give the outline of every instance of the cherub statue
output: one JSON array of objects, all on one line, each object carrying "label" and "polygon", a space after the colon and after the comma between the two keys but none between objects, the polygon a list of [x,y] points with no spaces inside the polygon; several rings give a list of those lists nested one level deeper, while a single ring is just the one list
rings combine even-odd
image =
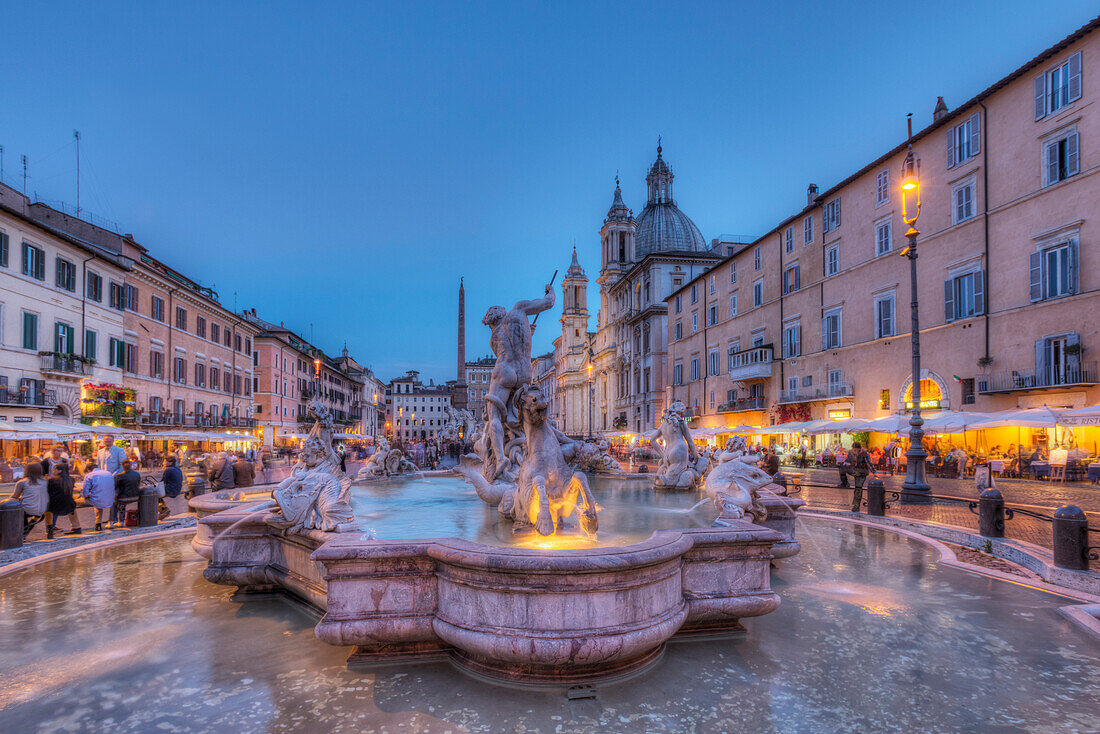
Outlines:
[{"label": "cherub statue", "polygon": [[719,521],[726,519],[739,519],[749,514],[757,524],[766,518],[766,509],[760,501],[758,490],[772,482],[772,477],[757,466],[762,457],[750,452],[743,437],[732,437],[718,457],[719,464],[707,475],[703,493],[712,499],[720,513]]},{"label": "cherub statue", "polygon": [[695,488],[706,470],[706,459],[698,454],[683,418],[686,408],[682,402],[675,400],[663,414],[661,426],[645,436],[657,449],[661,456],[659,467],[654,477],[655,487],[659,489],[690,490]]},{"label": "cherub statue", "polygon": [[283,529],[284,533],[299,533],[310,530],[333,532],[352,532],[360,530],[350,505],[350,491],[351,479],[342,471],[332,443],[333,423],[332,415],[321,401],[315,400],[308,407],[315,422],[299,453],[298,461],[293,468],[290,476],[283,480],[272,494],[278,509],[266,522]]}]

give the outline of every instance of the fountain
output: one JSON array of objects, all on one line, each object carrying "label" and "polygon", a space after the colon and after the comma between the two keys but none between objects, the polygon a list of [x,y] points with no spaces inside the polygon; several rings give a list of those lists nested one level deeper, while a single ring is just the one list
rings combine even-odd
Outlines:
[{"label": "fountain", "polygon": [[657,449],[661,457],[658,469],[654,476],[654,485],[656,489],[687,491],[695,490],[708,467],[708,458],[699,454],[695,447],[689,430],[684,420],[685,406],[681,401],[674,401],[662,416],[662,421],[658,428],[645,436]]},{"label": "fountain", "polygon": [[[355,647],[348,664],[362,665],[445,656],[461,668],[495,680],[535,684],[608,680],[630,675],[656,662],[673,635],[744,631],[739,619],[773,612],[780,600],[770,587],[770,562],[787,539],[783,533],[726,513],[721,526],[711,527],[707,500],[688,507],[690,496],[667,495],[672,504],[635,481],[596,474],[622,488],[608,497],[612,527],[604,530],[600,508],[587,475],[570,464],[609,467],[600,448],[569,441],[547,416],[547,401],[530,377],[531,316],[553,306],[553,290],[547,285],[545,298],[490,309],[485,318],[497,360],[488,390],[484,426],[473,426],[475,452],[462,458],[459,473],[474,490],[466,498],[449,477],[362,483],[368,507],[380,508],[414,487],[449,487],[440,502],[463,514],[464,533],[479,514],[489,543],[451,537],[389,536],[382,513],[371,513],[381,538],[359,531],[345,476],[331,459],[331,431],[320,410],[295,472],[274,491],[272,509],[243,502],[200,518],[200,534],[210,542],[195,547],[210,558],[204,576],[213,582],[237,587],[236,599],[255,594],[288,593],[325,612],[314,630],[319,639],[334,645]],[[432,530],[450,519],[433,517],[431,505],[417,499],[386,519]],[[697,458],[681,419],[677,425],[688,446],[673,446],[678,414],[671,410],[662,427],[669,458],[664,476],[675,473],[678,452]],[[697,484],[703,472],[680,468],[691,478],[672,482]],[[510,530],[497,533],[502,517],[510,521]]]},{"label": "fountain", "polygon": [[413,474],[417,473],[417,466],[405,454],[401,449],[390,447],[388,441],[382,437],[377,443],[375,453],[371,455],[366,463],[361,467],[357,476],[358,480],[376,479]]}]

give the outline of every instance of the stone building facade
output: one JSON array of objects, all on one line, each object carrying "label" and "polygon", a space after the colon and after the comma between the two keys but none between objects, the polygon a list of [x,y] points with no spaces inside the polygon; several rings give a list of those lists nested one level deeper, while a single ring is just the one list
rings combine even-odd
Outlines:
[{"label": "stone building facade", "polygon": [[387,436],[405,442],[412,441],[433,440],[446,423],[446,408],[451,406],[452,388],[430,382],[426,385],[421,382],[418,371],[410,370],[404,376],[391,380],[386,392],[386,406]]},{"label": "stone building facade", "polygon": [[[921,394],[924,408],[990,411],[1014,407],[1075,406],[1100,402],[1095,350],[1100,343],[1100,330],[1090,313],[1100,305],[1100,268],[1095,268],[1097,224],[1089,214],[1095,209],[1100,153],[1100,114],[1090,108],[1100,70],[1100,21],[1091,22],[952,111],[939,102],[931,123],[913,135],[913,151],[919,156],[922,202],[917,264],[922,357]],[[670,398],[685,401],[699,416],[696,425],[768,424],[808,418],[875,417],[911,409],[909,274],[898,184],[907,146],[904,141],[827,190],[809,187],[806,206],[702,275],[686,279],[668,298]]]}]

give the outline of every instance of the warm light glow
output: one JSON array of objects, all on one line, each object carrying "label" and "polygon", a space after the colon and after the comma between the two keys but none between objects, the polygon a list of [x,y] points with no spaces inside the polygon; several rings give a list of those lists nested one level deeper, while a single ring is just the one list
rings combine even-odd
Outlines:
[{"label": "warm light glow", "polygon": [[911,176],[904,178],[900,188],[904,191],[910,191],[914,190],[919,186],[915,178]]},{"label": "warm light glow", "polygon": [[903,162],[901,182],[900,186],[902,203],[902,219],[910,229],[905,236],[914,236],[918,234],[913,226],[919,216],[921,205],[920,160],[910,148]]}]

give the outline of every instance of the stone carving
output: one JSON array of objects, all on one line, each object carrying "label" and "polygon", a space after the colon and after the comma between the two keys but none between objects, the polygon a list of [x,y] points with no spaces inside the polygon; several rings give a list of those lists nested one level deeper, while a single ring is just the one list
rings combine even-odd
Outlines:
[{"label": "stone carving", "polygon": [[578,470],[588,472],[610,473],[623,471],[621,465],[609,454],[609,445],[607,441],[603,440],[597,442],[580,441],[575,443],[571,463]]},{"label": "stone carving", "polygon": [[546,285],[544,299],[517,302],[509,312],[499,306],[490,307],[482,321],[492,329],[490,344],[497,357],[485,399],[485,421],[479,434],[476,429],[471,431],[475,453],[461,457],[457,470],[473,486],[482,500],[497,507],[502,516],[512,520],[516,531],[533,526],[536,532],[547,535],[560,531],[579,503],[582,507],[579,524],[584,533],[595,533],[598,527],[597,508],[584,474],[569,467],[567,460],[574,456],[578,446],[561,433],[546,414],[548,405],[540,390],[531,381],[531,338],[534,327],[527,319],[555,305],[552,285]]},{"label": "stone carving", "polygon": [[447,417],[446,422],[439,436],[442,441],[454,443],[461,441],[463,442],[472,443],[477,432],[474,416],[471,411],[464,409],[457,409],[445,405],[444,410]]},{"label": "stone carving", "polygon": [[744,438],[734,437],[727,442],[724,450],[718,456],[718,465],[708,474],[704,487],[704,494],[713,499],[720,515],[716,524],[725,524],[723,520],[739,519],[748,514],[754,523],[759,523],[766,519],[767,513],[758,493],[760,489],[772,482],[772,477],[757,467],[763,457],[750,453]]},{"label": "stone carving", "polygon": [[390,448],[388,441],[379,438],[375,453],[371,455],[357,475],[357,479],[372,479],[415,473],[419,470],[414,463],[408,459],[402,450],[397,448]]},{"label": "stone carving", "polygon": [[685,407],[681,401],[674,401],[664,413],[659,427],[645,436],[657,449],[661,456],[661,460],[654,481],[656,489],[693,490],[707,469],[707,459],[697,452],[688,429],[683,419]]},{"label": "stone carving", "polygon": [[283,480],[271,494],[279,510],[267,518],[267,522],[280,528],[286,533],[300,533],[310,530],[333,532],[353,532],[359,529],[350,504],[351,479],[340,468],[340,462],[333,448],[333,417],[321,401],[315,400],[309,404],[309,412],[314,418],[314,424],[302,445],[299,456],[290,476]]}]

